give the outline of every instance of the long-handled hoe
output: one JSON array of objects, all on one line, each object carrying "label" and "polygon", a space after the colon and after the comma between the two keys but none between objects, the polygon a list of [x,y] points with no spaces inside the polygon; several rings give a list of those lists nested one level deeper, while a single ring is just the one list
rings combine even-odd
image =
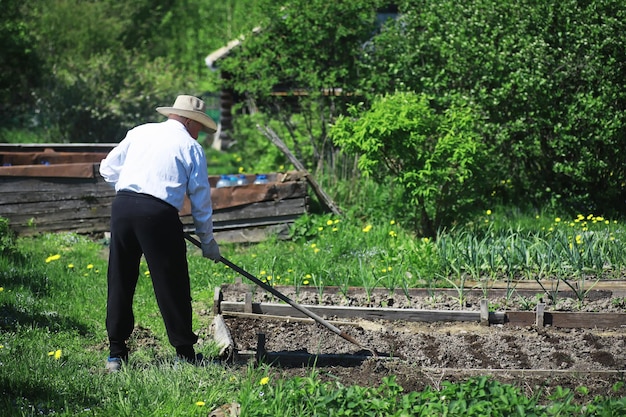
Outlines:
[{"label": "long-handled hoe", "polygon": [[[372,353],[373,357],[379,357],[375,350],[363,346],[358,341],[348,334],[344,332],[318,315],[298,304],[271,286],[263,282],[251,274],[222,256],[219,261],[256,284],[262,288],[307,316],[311,318],[331,331],[351,343]],[[185,233],[185,238],[194,245],[200,249],[202,244],[188,233]]]}]

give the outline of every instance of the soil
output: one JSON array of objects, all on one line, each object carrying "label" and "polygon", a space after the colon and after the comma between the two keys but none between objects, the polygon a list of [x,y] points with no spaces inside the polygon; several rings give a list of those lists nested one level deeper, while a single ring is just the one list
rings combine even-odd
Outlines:
[{"label": "soil", "polygon": [[[520,387],[529,396],[541,391],[548,394],[558,386],[574,389],[580,386],[588,387],[590,395],[626,396],[626,388],[611,390],[615,383],[626,380],[626,328],[580,329],[517,327],[505,324],[486,326],[471,322],[442,322],[368,321],[360,319],[342,319],[338,327],[358,341],[362,347],[353,344],[319,324],[279,320],[225,317],[238,352],[256,351],[260,334],[265,335],[265,350],[271,360],[286,354],[298,354],[304,361],[291,363],[276,360],[271,369],[284,376],[309,376],[314,365],[320,378],[349,385],[378,386],[384,377],[393,375],[405,391],[421,391],[427,386],[438,389],[444,381],[460,382],[476,375],[489,375],[494,379]],[[357,305],[405,307],[442,310],[449,309],[478,310],[480,295],[468,296],[462,308],[457,299],[446,294],[435,297],[413,297],[403,300],[385,293],[345,297],[341,294],[323,294],[321,298],[313,292],[287,293],[287,297],[301,304]],[[582,305],[573,299],[563,298],[558,305],[548,305],[547,309],[625,312],[624,299],[609,299],[586,300]],[[515,305],[514,300],[490,299],[490,305],[508,305],[507,310],[517,310],[528,307],[526,303]],[[265,293],[256,292],[254,302],[278,302]],[[228,301],[243,301],[243,294],[232,291],[223,294]],[[369,350],[377,352],[379,356],[374,358]],[[319,355],[317,363],[312,362]]]}]

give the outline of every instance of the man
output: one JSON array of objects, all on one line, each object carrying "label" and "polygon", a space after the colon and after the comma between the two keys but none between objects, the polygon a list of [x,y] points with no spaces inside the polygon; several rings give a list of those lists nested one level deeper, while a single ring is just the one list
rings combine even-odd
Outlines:
[{"label": "man", "polygon": [[126,342],[134,329],[133,298],[139,274],[140,259],[143,254],[149,267],[156,299],[164,321],[169,341],[175,347],[177,358],[196,364],[202,359],[201,354],[196,355],[193,346],[197,341],[197,336],[192,330],[191,292],[183,228],[178,214],[183,205],[185,194],[189,197],[196,232],[202,244],[202,255],[218,263],[221,257],[219,247],[213,236],[212,212],[206,158],[197,138],[201,130],[211,134],[216,131],[215,122],[205,114],[205,102],[193,96],[179,95],[172,107],[158,107],[157,111],[169,118],[164,122],[143,124],[128,131],[127,135],[100,163],[100,173],[104,179],[115,187],[116,195],[112,205],[110,229],[111,233],[110,252],[108,267],[108,291],[106,324],[110,347],[106,368],[110,372],[118,371],[128,358]]}]

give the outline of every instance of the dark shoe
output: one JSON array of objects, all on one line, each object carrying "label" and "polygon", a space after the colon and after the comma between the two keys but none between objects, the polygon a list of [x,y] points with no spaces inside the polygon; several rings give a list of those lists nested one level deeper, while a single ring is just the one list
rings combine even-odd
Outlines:
[{"label": "dark shoe", "polygon": [[122,358],[116,357],[108,357],[107,360],[105,368],[108,373],[113,373],[117,372],[121,369],[123,362]]},{"label": "dark shoe", "polygon": [[177,355],[176,360],[176,364],[183,363],[187,363],[191,364],[195,366],[200,366],[204,365],[204,358],[202,354],[203,353],[198,353],[193,357],[185,356],[181,355]]}]

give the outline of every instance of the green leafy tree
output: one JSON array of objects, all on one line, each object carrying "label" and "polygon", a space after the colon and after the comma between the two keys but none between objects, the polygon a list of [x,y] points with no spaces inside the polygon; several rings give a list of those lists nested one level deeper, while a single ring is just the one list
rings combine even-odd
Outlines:
[{"label": "green leafy tree", "polygon": [[362,73],[371,91],[379,93],[391,90],[419,91],[429,94],[443,107],[460,94],[469,97],[483,108],[487,115],[483,131],[492,158],[499,161],[499,171],[491,178],[495,193],[503,202],[544,204],[552,202],[572,211],[620,212],[626,196],[623,185],[626,180],[626,170],[621,157],[626,151],[626,94],[622,86],[626,75],[623,57],[626,22],[626,7],[621,0],[603,0],[591,2],[563,1],[472,0],[467,2],[410,0],[402,4],[400,18],[374,39],[364,56]]},{"label": "green leafy tree", "polygon": [[127,128],[141,122],[155,120],[160,116],[153,111],[156,106],[170,103],[178,93],[201,95],[215,88],[215,75],[210,73],[204,62],[204,56],[228,41],[231,32],[246,24],[242,19],[253,18],[255,0],[233,0],[219,3],[196,0],[139,0],[131,2],[119,0],[85,1],[75,0],[25,0],[21,3],[7,0],[7,16],[0,19],[4,45],[0,58],[0,64],[5,70],[0,76],[0,109],[12,110],[42,130],[45,142],[107,142],[119,140]]},{"label": "green leafy tree", "polygon": [[[233,90],[242,100],[247,99],[254,104],[248,107],[258,113],[254,122],[271,126],[287,144],[302,163],[309,168],[319,168],[318,164],[335,151],[328,138],[328,126],[353,98],[358,89],[358,63],[363,44],[374,35],[376,7],[382,2],[375,0],[352,2],[329,2],[322,0],[297,0],[285,2],[262,0],[259,6],[265,15],[258,23],[258,30],[245,34],[241,45],[218,65],[225,76],[222,80],[224,86]],[[251,156],[259,154],[259,144],[267,141],[258,141],[258,132],[256,140],[244,140],[239,134],[239,143]]]},{"label": "green leafy tree", "polygon": [[424,94],[396,93],[376,98],[368,110],[360,106],[350,106],[349,115],[339,117],[331,132],[334,142],[347,152],[359,154],[358,165],[363,174],[384,182],[389,177],[404,189],[405,210],[417,223],[417,231],[424,236],[435,236],[440,228],[450,226],[466,218],[483,193],[483,185],[487,172],[487,153],[477,128],[478,112],[469,104],[459,99],[447,109],[439,111],[431,106],[431,100]]},{"label": "green leafy tree", "polygon": [[24,17],[23,10],[24,6],[23,1],[9,0],[1,0],[0,5],[3,11],[0,15],[0,112],[3,116],[0,121],[0,127],[12,127],[25,125],[23,114],[27,113],[34,102],[31,92],[41,84],[42,73],[41,60],[38,53],[34,47],[34,40],[32,35],[31,26]]}]

